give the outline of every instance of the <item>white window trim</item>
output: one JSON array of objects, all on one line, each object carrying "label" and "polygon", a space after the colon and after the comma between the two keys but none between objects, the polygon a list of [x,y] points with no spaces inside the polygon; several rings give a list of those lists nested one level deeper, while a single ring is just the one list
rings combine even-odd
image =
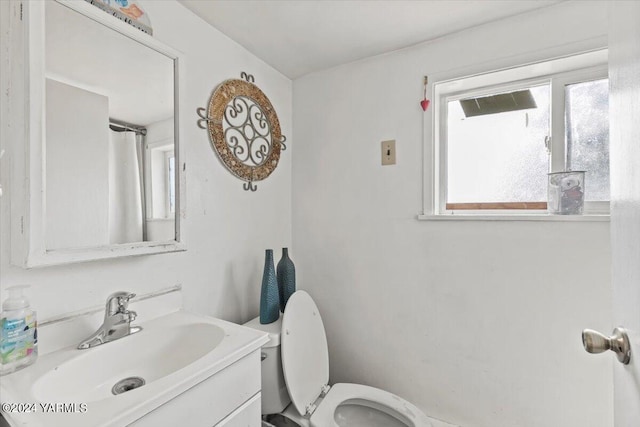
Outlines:
[{"label": "white window trim", "polygon": [[[451,221],[449,220],[461,221],[531,221],[575,222],[609,222],[611,217],[607,214],[594,214],[572,215],[553,215],[549,214],[545,211],[527,211],[527,214],[517,213],[513,213],[505,214],[504,211],[484,211],[478,214],[451,214],[447,215],[441,214],[436,215],[432,214],[419,214],[417,217],[418,220],[438,221]],[[486,212],[496,212],[494,214]]]},{"label": "white window trim", "polygon": [[[165,163],[167,162],[166,157],[166,152],[171,152],[173,144],[173,138],[164,138],[159,140],[150,142],[145,142],[145,151],[144,160],[145,164],[144,168],[145,174],[145,194],[147,222],[156,221],[165,221],[175,219],[175,214],[166,215],[162,217],[156,216],[153,210],[153,190],[152,167],[152,152],[155,150],[165,151]],[[168,209],[168,201],[165,200],[165,206],[167,206],[167,210],[164,212],[169,212]],[[164,169],[168,169],[167,165],[163,164]],[[165,178],[168,187],[168,178]]]},{"label": "white window trim", "polygon": [[[175,211],[171,213],[171,182],[170,163],[170,159],[175,157],[173,151],[166,151],[164,155],[164,162],[165,186],[165,215],[166,219],[173,219],[175,216]],[[175,177],[175,170],[174,175]],[[175,162],[174,165],[175,168]]]},{"label": "white window trim", "polygon": [[[446,155],[447,127],[446,102],[453,100],[496,92],[496,88],[507,91],[538,84],[551,84],[551,105],[564,105],[564,84],[606,78],[608,73],[607,57],[608,53],[607,49],[598,49],[544,61],[479,73],[474,75],[444,79],[434,79],[429,88],[434,101],[432,111],[432,128],[430,133],[425,131],[425,137],[431,140],[424,140],[425,152],[430,151],[430,156],[425,156],[425,171],[432,171],[431,177],[425,172],[424,187],[425,194],[423,214],[418,215],[418,219],[429,220],[438,219],[515,220],[587,221],[609,221],[609,202],[585,202],[585,215],[551,215],[545,210],[475,210],[455,211],[446,209],[446,197],[447,159]],[[551,118],[552,157],[551,172],[564,170],[565,155],[564,132],[564,109],[555,112],[552,107]],[[555,139],[563,142],[554,144]]]}]

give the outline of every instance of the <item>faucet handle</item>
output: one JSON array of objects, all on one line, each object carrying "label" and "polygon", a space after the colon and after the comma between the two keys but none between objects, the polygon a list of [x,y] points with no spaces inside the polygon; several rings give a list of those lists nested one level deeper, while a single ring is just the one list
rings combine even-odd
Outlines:
[{"label": "faucet handle", "polygon": [[129,300],[137,295],[134,293],[124,291],[120,291],[112,294],[107,298],[107,313],[109,314],[122,313],[126,311],[128,306]]},{"label": "faucet handle", "polygon": [[123,312],[127,311],[128,304],[130,300],[130,299],[134,298],[136,294],[134,293],[126,293],[125,295],[121,295],[117,296],[118,311]]},{"label": "faucet handle", "polygon": [[135,293],[125,292],[124,295],[119,295],[118,298],[119,303],[121,302],[125,304],[129,302],[129,300],[135,297],[136,295]]},{"label": "faucet handle", "polygon": [[108,296],[107,301],[109,301],[115,299],[124,299],[128,300],[136,296],[136,295],[137,294],[126,291],[118,291],[113,293]]}]

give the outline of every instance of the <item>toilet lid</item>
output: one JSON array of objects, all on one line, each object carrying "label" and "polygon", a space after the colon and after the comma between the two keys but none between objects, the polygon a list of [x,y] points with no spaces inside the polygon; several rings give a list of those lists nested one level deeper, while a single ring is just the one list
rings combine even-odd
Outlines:
[{"label": "toilet lid", "polygon": [[286,384],[292,401],[298,412],[303,415],[307,412],[307,407],[315,402],[322,392],[323,386],[328,384],[329,376],[329,365],[327,341],[324,327],[318,308],[308,293],[300,290],[293,294],[287,302],[282,321],[281,344],[281,353],[282,365]]}]

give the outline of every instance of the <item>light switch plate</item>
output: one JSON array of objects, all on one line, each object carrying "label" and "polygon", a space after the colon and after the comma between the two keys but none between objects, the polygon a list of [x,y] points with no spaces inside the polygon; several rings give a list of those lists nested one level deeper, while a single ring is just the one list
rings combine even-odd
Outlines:
[{"label": "light switch plate", "polygon": [[382,158],[381,165],[396,165],[396,140],[388,140],[386,141],[382,141],[381,146],[381,152]]}]

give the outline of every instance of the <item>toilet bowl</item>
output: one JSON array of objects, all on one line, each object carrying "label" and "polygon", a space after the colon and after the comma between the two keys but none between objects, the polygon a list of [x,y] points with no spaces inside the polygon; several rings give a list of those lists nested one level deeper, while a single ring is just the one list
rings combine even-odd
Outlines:
[{"label": "toilet bowl", "polygon": [[288,300],[284,314],[278,321],[268,325],[261,325],[256,318],[245,325],[268,332],[271,341],[262,348],[262,378],[263,414],[279,414],[276,418],[282,418],[288,421],[281,425],[297,425],[305,427],[433,427],[428,417],[413,404],[389,392],[376,388],[358,384],[340,383],[329,386],[329,364],[326,334],[318,308],[308,293],[300,290],[294,293]]}]

